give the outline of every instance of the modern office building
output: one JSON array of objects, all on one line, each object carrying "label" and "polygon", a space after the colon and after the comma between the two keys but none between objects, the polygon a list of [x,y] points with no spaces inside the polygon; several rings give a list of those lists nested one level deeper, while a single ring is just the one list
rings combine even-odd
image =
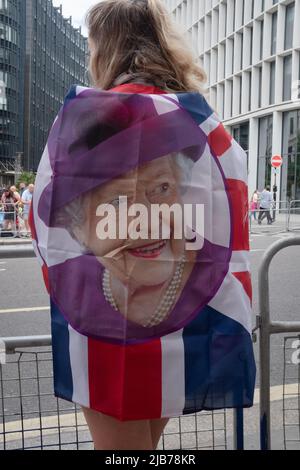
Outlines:
[{"label": "modern office building", "polygon": [[[262,190],[265,185],[277,183],[280,200],[300,199],[300,4],[300,0],[165,0],[166,5],[184,32],[188,34],[189,41],[208,76],[209,101],[223,119],[225,125],[240,144],[248,153],[249,183],[250,191],[257,189]],[[275,176],[271,169],[270,161],[271,155],[283,155],[283,165],[279,174]]]},{"label": "modern office building", "polygon": [[54,7],[51,0],[0,0],[0,157],[0,161],[13,161],[18,151],[23,153],[23,169],[35,171],[39,163],[51,125],[63,101],[65,94],[73,83],[88,85],[87,69],[86,64],[88,47],[86,38],[81,34],[81,30],[73,27],[71,18],[63,18],[62,9]]},{"label": "modern office building", "polygon": [[24,69],[25,59],[24,52],[25,30],[25,2],[18,0],[0,0],[0,158],[4,164],[23,149],[23,126],[24,104]]}]

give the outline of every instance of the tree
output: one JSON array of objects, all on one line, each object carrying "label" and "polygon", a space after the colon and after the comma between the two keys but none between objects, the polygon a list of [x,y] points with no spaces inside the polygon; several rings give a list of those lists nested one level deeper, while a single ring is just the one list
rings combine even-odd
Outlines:
[{"label": "tree", "polygon": [[19,186],[20,183],[23,182],[27,185],[32,184],[36,183],[35,182],[36,175],[34,173],[30,172],[23,172],[18,179],[17,185]]}]

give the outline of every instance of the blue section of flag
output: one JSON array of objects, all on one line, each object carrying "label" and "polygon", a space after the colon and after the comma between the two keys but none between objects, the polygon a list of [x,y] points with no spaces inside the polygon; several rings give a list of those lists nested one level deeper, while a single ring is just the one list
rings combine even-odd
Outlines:
[{"label": "blue section of flag", "polygon": [[53,357],[54,379],[54,385],[55,395],[70,401],[72,401],[73,391],[73,382],[70,359],[69,348],[69,335],[68,324],[55,304],[51,300],[51,318],[52,340]]},{"label": "blue section of flag", "polygon": [[198,125],[200,125],[204,122],[213,114],[213,110],[209,105],[204,97],[199,93],[181,93],[177,95],[180,105],[188,111],[191,115]]},{"label": "blue section of flag", "polygon": [[68,91],[68,92],[65,98],[65,103],[66,105],[67,101],[71,100],[77,97],[77,85],[72,85]]},{"label": "blue section of flag", "polygon": [[183,414],[189,413],[194,409],[217,409],[237,407],[247,407],[252,406],[256,372],[256,368],[253,355],[252,340],[250,335],[241,324],[207,306],[199,314],[183,331],[183,336],[185,356],[185,406]]}]

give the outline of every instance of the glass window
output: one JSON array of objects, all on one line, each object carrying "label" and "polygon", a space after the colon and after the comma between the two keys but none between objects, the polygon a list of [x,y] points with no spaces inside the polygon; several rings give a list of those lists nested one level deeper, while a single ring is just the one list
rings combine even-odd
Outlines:
[{"label": "glass window", "polygon": [[262,103],[262,67],[259,67],[258,72],[258,108],[260,108]]},{"label": "glass window", "polygon": [[249,167],[249,162],[248,158],[249,152],[249,122],[240,125],[232,128],[232,133],[233,137],[240,146],[245,150],[247,157],[247,167]]},{"label": "glass window", "polygon": [[232,128],[233,137],[246,152],[248,152],[249,148],[249,121],[245,123],[241,124]]},{"label": "glass window", "polygon": [[283,101],[287,101],[291,100],[292,86],[292,55],[287,55],[289,56],[284,57],[283,70]]},{"label": "glass window", "polygon": [[293,47],[293,38],[294,22],[295,6],[294,2],[286,7],[285,29],[285,49],[289,49]]},{"label": "glass window", "polygon": [[278,15],[276,11],[272,16],[272,27],[271,46],[271,55],[272,55],[276,54],[277,44],[277,25]]},{"label": "glass window", "polygon": [[281,185],[282,191],[281,198],[285,200],[287,199],[294,200],[300,200],[300,110],[296,110],[294,111],[286,112],[283,116],[283,147],[282,152],[283,158],[283,162],[281,178],[282,178]]},{"label": "glass window", "polygon": [[258,181],[257,186],[259,191],[262,191],[265,187],[271,183],[271,159],[272,155],[273,131],[273,116],[271,115],[259,119],[259,137],[258,160]]},{"label": "glass window", "polygon": [[263,56],[263,52],[264,36],[264,24],[262,20],[260,23],[260,60],[262,60]]},{"label": "glass window", "polygon": [[269,103],[270,105],[275,104],[275,91],[276,69],[276,64],[274,60],[270,65],[270,90]]}]

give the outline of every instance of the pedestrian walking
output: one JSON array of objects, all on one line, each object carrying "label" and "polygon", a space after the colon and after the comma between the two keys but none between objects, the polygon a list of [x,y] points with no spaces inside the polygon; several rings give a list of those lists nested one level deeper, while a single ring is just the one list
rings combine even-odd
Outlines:
[{"label": "pedestrian walking", "polygon": [[252,218],[253,217],[256,222],[257,218],[257,214],[258,206],[258,190],[255,190],[250,200],[249,208],[250,210],[250,214],[249,216],[251,222]]},{"label": "pedestrian walking", "polygon": [[23,207],[22,218],[24,222],[25,226],[26,234],[27,237],[31,237],[31,231],[29,223],[29,214],[33,196],[34,190],[34,184],[30,184],[27,190],[25,190],[22,196],[21,200]]},{"label": "pedestrian walking", "polygon": [[270,212],[274,202],[272,194],[270,191],[270,186],[267,186],[262,192],[260,196],[260,210],[258,220],[258,224],[261,225],[262,221],[267,217],[268,224],[270,225],[273,223],[271,215],[271,212]]},{"label": "pedestrian walking", "polygon": [[199,66],[160,0],[103,0],[90,9],[87,16],[90,54],[90,69],[94,88],[85,88],[74,85],[68,92],[63,109],[53,124],[37,176],[30,217],[35,250],[42,264],[45,283],[50,294],[55,396],[81,405],[97,450],[155,450],[169,418],[211,409],[252,406],[255,380],[255,367],[251,335],[251,284],[247,255],[249,250],[248,215],[248,191],[245,177],[247,160],[244,151],[235,145],[204,96],[205,72]]}]

